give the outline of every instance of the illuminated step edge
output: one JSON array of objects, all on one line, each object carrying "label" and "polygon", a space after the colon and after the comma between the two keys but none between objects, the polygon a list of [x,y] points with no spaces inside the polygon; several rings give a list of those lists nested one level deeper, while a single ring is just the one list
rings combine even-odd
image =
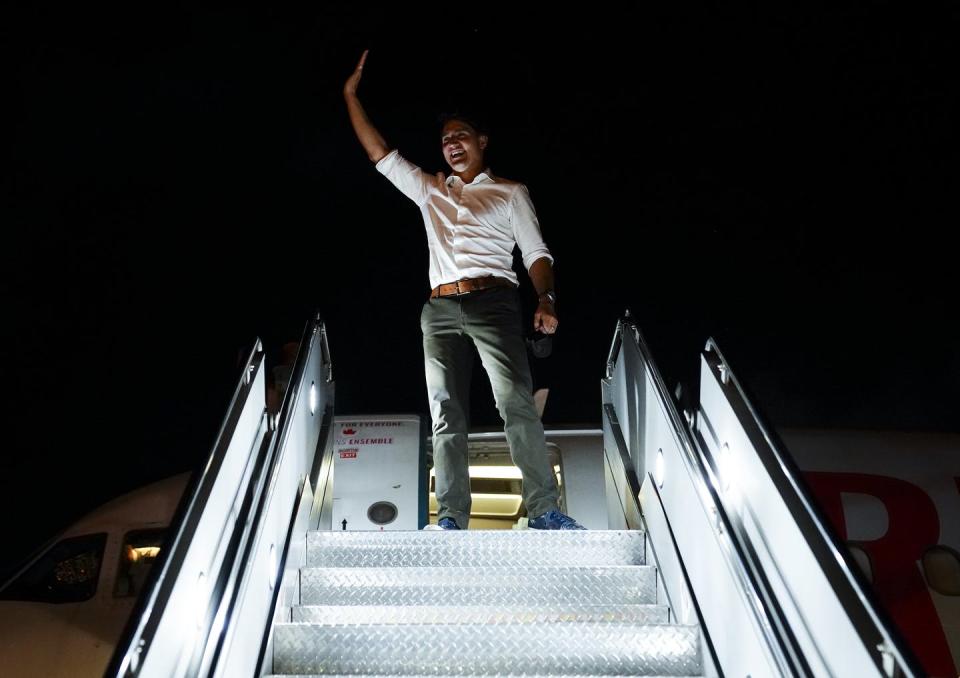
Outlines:
[{"label": "illuminated step edge", "polygon": [[650,566],[605,566],[599,567],[434,567],[380,568],[305,568],[301,570],[301,605],[434,605],[455,606],[494,605],[601,605],[646,604],[656,603],[656,570]]},{"label": "illuminated step edge", "polygon": [[425,606],[361,606],[341,605],[337,606],[302,606],[293,608],[292,622],[328,625],[375,624],[534,624],[565,622],[626,623],[641,624],[666,624],[668,620],[668,608],[664,605],[577,605],[509,606],[498,605],[449,607],[443,605]]},{"label": "illuminated step edge", "polygon": [[279,673],[295,674],[312,673],[326,674],[433,675],[512,675],[534,674],[557,675],[650,675],[681,676],[698,675],[701,671],[698,627],[687,626],[591,623],[551,623],[539,625],[531,632],[519,633],[517,627],[505,625],[376,625],[336,627],[305,624],[280,624],[275,629],[274,670]]},{"label": "illuminated step edge", "polygon": [[315,532],[307,535],[307,566],[336,567],[388,567],[514,565],[518,566],[559,565],[601,566],[608,565],[644,565],[644,537],[642,532],[610,531],[552,531],[519,530],[511,531],[341,532]]},{"label": "illuminated step edge", "polygon": [[543,530],[524,529],[522,530],[447,530],[395,531],[315,531],[308,533],[309,541],[318,545],[351,543],[402,544],[434,543],[443,539],[457,539],[476,544],[493,542],[530,543],[557,542],[571,544],[632,541],[637,540],[642,541],[645,533],[640,530]]}]

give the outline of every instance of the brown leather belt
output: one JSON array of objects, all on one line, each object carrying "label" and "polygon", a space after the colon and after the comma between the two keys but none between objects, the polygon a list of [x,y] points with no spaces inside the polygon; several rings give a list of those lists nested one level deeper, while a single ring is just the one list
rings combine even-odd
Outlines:
[{"label": "brown leather belt", "polygon": [[465,278],[452,283],[442,284],[432,290],[430,297],[433,298],[454,296],[458,296],[485,289],[500,287],[514,287],[513,283],[503,278],[496,276],[485,276],[477,278]]}]

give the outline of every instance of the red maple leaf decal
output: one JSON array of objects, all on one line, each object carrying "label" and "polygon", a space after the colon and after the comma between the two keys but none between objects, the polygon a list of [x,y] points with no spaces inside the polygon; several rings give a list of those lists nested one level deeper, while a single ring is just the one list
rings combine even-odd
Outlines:
[{"label": "red maple leaf decal", "polygon": [[346,436],[354,435],[356,434],[356,430],[352,428],[347,428],[342,431],[343,435],[348,435]]}]

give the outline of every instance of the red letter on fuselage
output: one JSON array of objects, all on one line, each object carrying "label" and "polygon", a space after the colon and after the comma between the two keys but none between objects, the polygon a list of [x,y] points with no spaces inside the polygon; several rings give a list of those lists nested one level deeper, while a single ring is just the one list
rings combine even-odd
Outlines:
[{"label": "red letter on fuselage", "polygon": [[874,497],[883,503],[888,515],[888,529],[880,539],[859,543],[870,557],[873,570],[873,589],[929,674],[936,676],[956,675],[952,657],[936,610],[918,565],[924,550],[939,543],[940,527],[936,507],[928,495],[919,487],[903,480],[891,477],[851,473],[806,472],[804,477],[840,538],[846,542],[848,532],[843,510],[841,493],[860,493]]}]

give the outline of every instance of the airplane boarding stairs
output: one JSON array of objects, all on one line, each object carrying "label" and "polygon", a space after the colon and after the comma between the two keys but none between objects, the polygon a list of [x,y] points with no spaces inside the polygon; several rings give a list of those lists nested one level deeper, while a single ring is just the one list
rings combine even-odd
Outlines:
[{"label": "airplane boarding stairs", "polygon": [[251,352],[213,450],[184,497],[144,593],[119,644],[106,676],[472,675],[837,676],[921,676],[916,661],[878,608],[849,557],[829,530],[775,436],[763,422],[713,341],[702,352],[699,404],[680,413],[630,316],[618,323],[602,387],[602,428],[566,437],[548,430],[548,441],[558,439],[564,472],[562,500],[568,511],[594,529],[583,532],[491,531],[347,531],[332,519],[334,476],[333,374],[324,325],[318,318],[308,322],[280,412],[266,411],[264,353],[258,341]]},{"label": "airplane boarding stairs", "polygon": [[565,675],[702,675],[698,627],[668,623],[669,607],[657,603],[656,568],[645,564],[644,535],[641,531],[540,532],[529,529],[451,532],[314,532],[308,538],[308,566],[301,571],[301,604],[293,609],[293,621],[275,627],[274,669],[278,674]]}]

